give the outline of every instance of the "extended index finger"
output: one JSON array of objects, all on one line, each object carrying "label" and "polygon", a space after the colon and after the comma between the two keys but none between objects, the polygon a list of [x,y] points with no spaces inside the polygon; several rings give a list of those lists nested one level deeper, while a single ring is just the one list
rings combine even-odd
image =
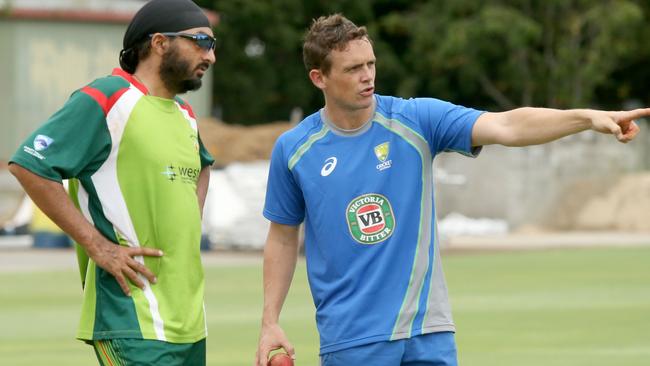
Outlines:
[{"label": "extended index finger", "polygon": [[134,248],[129,248],[129,255],[133,257],[134,256],[146,256],[161,257],[163,256],[163,252],[159,249],[154,248],[136,247],[132,247]]},{"label": "extended index finger", "polygon": [[623,118],[627,120],[634,120],[640,118],[646,117],[650,117],[650,108],[639,108],[641,109],[636,109],[625,112]]}]

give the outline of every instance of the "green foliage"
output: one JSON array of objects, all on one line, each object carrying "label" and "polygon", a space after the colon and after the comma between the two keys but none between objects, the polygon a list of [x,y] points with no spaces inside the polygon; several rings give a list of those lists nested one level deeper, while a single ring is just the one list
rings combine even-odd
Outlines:
[{"label": "green foliage", "polygon": [[[311,113],[323,105],[322,93],[310,83],[302,61],[302,37],[314,18],[324,15],[341,12],[360,25],[366,25],[374,39],[377,50],[382,56],[379,68],[378,82],[384,82],[388,85],[393,84],[405,74],[400,58],[394,54],[392,45],[376,35],[382,31],[377,16],[377,11],[392,13],[393,9],[403,9],[407,3],[403,1],[319,1],[309,2],[294,0],[269,1],[263,0],[230,0],[226,1],[198,1],[201,6],[213,9],[219,13],[220,22],[214,31],[219,40],[214,86],[215,104],[221,111],[224,121],[248,124],[288,119],[291,111],[295,107],[301,108],[305,114]],[[383,67],[381,63],[386,63],[389,67]]]},{"label": "green foliage", "polygon": [[501,110],[526,105],[568,108],[599,105],[618,108],[631,98],[648,104],[650,96],[646,86],[650,80],[646,65],[650,50],[645,46],[650,38],[650,30],[645,24],[650,8],[645,0],[576,0],[572,1],[494,0],[484,1],[464,0],[394,1],[384,0],[334,1],[264,0],[199,0],[202,6],[215,9],[220,15],[221,21],[215,31],[220,41],[215,72],[215,103],[221,110],[226,121],[246,124],[288,119],[291,109],[298,106],[308,115],[323,105],[321,93],[309,81],[302,62],[302,36],[314,18],[340,11],[356,23],[367,27],[373,40],[377,57],[377,89],[379,93],[406,97],[431,96],[474,107]]},{"label": "green foliage", "polygon": [[272,2],[262,1],[216,1],[216,10],[220,16],[220,22],[214,31],[219,41],[215,71],[215,104],[222,107],[224,120],[249,123],[286,119],[292,106],[307,104],[311,93],[298,56],[301,45],[301,35],[304,24],[300,19],[304,10],[298,1],[285,0]]},{"label": "green foliage", "polygon": [[[643,27],[643,12],[639,6],[630,1],[603,2],[599,1],[549,1],[543,2],[495,1],[467,4],[461,2],[445,6],[443,1],[432,1],[424,5],[405,20],[414,23],[410,61],[417,59],[418,55],[424,56],[424,60],[416,61],[411,68],[426,76],[421,79],[420,93],[438,95],[460,102],[504,109],[525,105],[541,105],[555,107],[579,107],[598,103],[593,98],[596,88],[604,84],[620,64],[633,57],[638,43],[636,35]],[[435,17],[439,20],[433,24],[428,20]],[[433,26],[433,32],[426,31]]]}]

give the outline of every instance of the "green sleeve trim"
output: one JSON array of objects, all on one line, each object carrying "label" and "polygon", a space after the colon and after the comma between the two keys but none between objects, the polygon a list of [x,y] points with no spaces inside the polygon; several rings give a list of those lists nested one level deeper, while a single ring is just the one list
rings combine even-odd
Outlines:
[{"label": "green sleeve trim", "polygon": [[293,168],[298,162],[301,158],[311,147],[315,142],[321,139],[326,135],[329,130],[326,124],[323,124],[321,129],[316,133],[310,136],[307,141],[300,146],[294,154],[290,157],[288,165],[289,170],[292,170]]},{"label": "green sleeve trim", "polygon": [[201,162],[201,166],[202,168],[208,166],[210,166],[214,164],[215,160],[205,147],[200,137],[200,135],[196,135],[198,136],[199,148],[199,153]]}]

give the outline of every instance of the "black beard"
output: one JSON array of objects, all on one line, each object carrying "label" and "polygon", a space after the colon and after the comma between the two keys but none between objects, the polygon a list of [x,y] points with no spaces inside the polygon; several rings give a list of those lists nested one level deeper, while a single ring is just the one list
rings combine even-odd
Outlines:
[{"label": "black beard", "polygon": [[159,71],[162,82],[169,91],[174,94],[182,94],[191,91],[197,90],[202,86],[202,81],[200,77],[192,77],[194,70],[186,59],[183,59],[178,52],[176,47],[172,47],[163,56]]}]

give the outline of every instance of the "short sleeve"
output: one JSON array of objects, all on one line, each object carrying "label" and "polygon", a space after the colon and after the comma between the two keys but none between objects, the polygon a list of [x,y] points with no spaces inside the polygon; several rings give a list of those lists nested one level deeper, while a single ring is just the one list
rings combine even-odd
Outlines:
[{"label": "short sleeve", "polygon": [[288,164],[288,160],[283,151],[283,147],[280,140],[279,140],[274,147],[272,154],[268,179],[264,210],[263,215],[269,220],[276,223],[287,225],[298,225],[303,221],[305,213],[305,205],[302,191],[296,182],[293,174],[289,169]]},{"label": "short sleeve", "polygon": [[419,98],[415,100],[417,117],[420,124],[431,147],[433,155],[446,151],[456,152],[469,156],[476,156],[480,151],[480,147],[472,148],[472,130],[475,123],[478,118],[483,112],[478,110],[457,105],[444,101],[432,98]]},{"label": "short sleeve", "polygon": [[208,166],[210,166],[214,164],[214,159],[211,155],[207,150],[202,142],[202,141],[199,133],[198,137],[199,147],[199,151],[201,166],[202,168]]},{"label": "short sleeve", "polygon": [[56,181],[82,176],[86,173],[91,174],[98,169],[110,153],[111,145],[111,139],[107,127],[104,111],[94,99],[82,91],[76,91],[69,99],[66,104],[25,140],[10,160],[10,163],[18,164],[36,174],[45,178]]}]

